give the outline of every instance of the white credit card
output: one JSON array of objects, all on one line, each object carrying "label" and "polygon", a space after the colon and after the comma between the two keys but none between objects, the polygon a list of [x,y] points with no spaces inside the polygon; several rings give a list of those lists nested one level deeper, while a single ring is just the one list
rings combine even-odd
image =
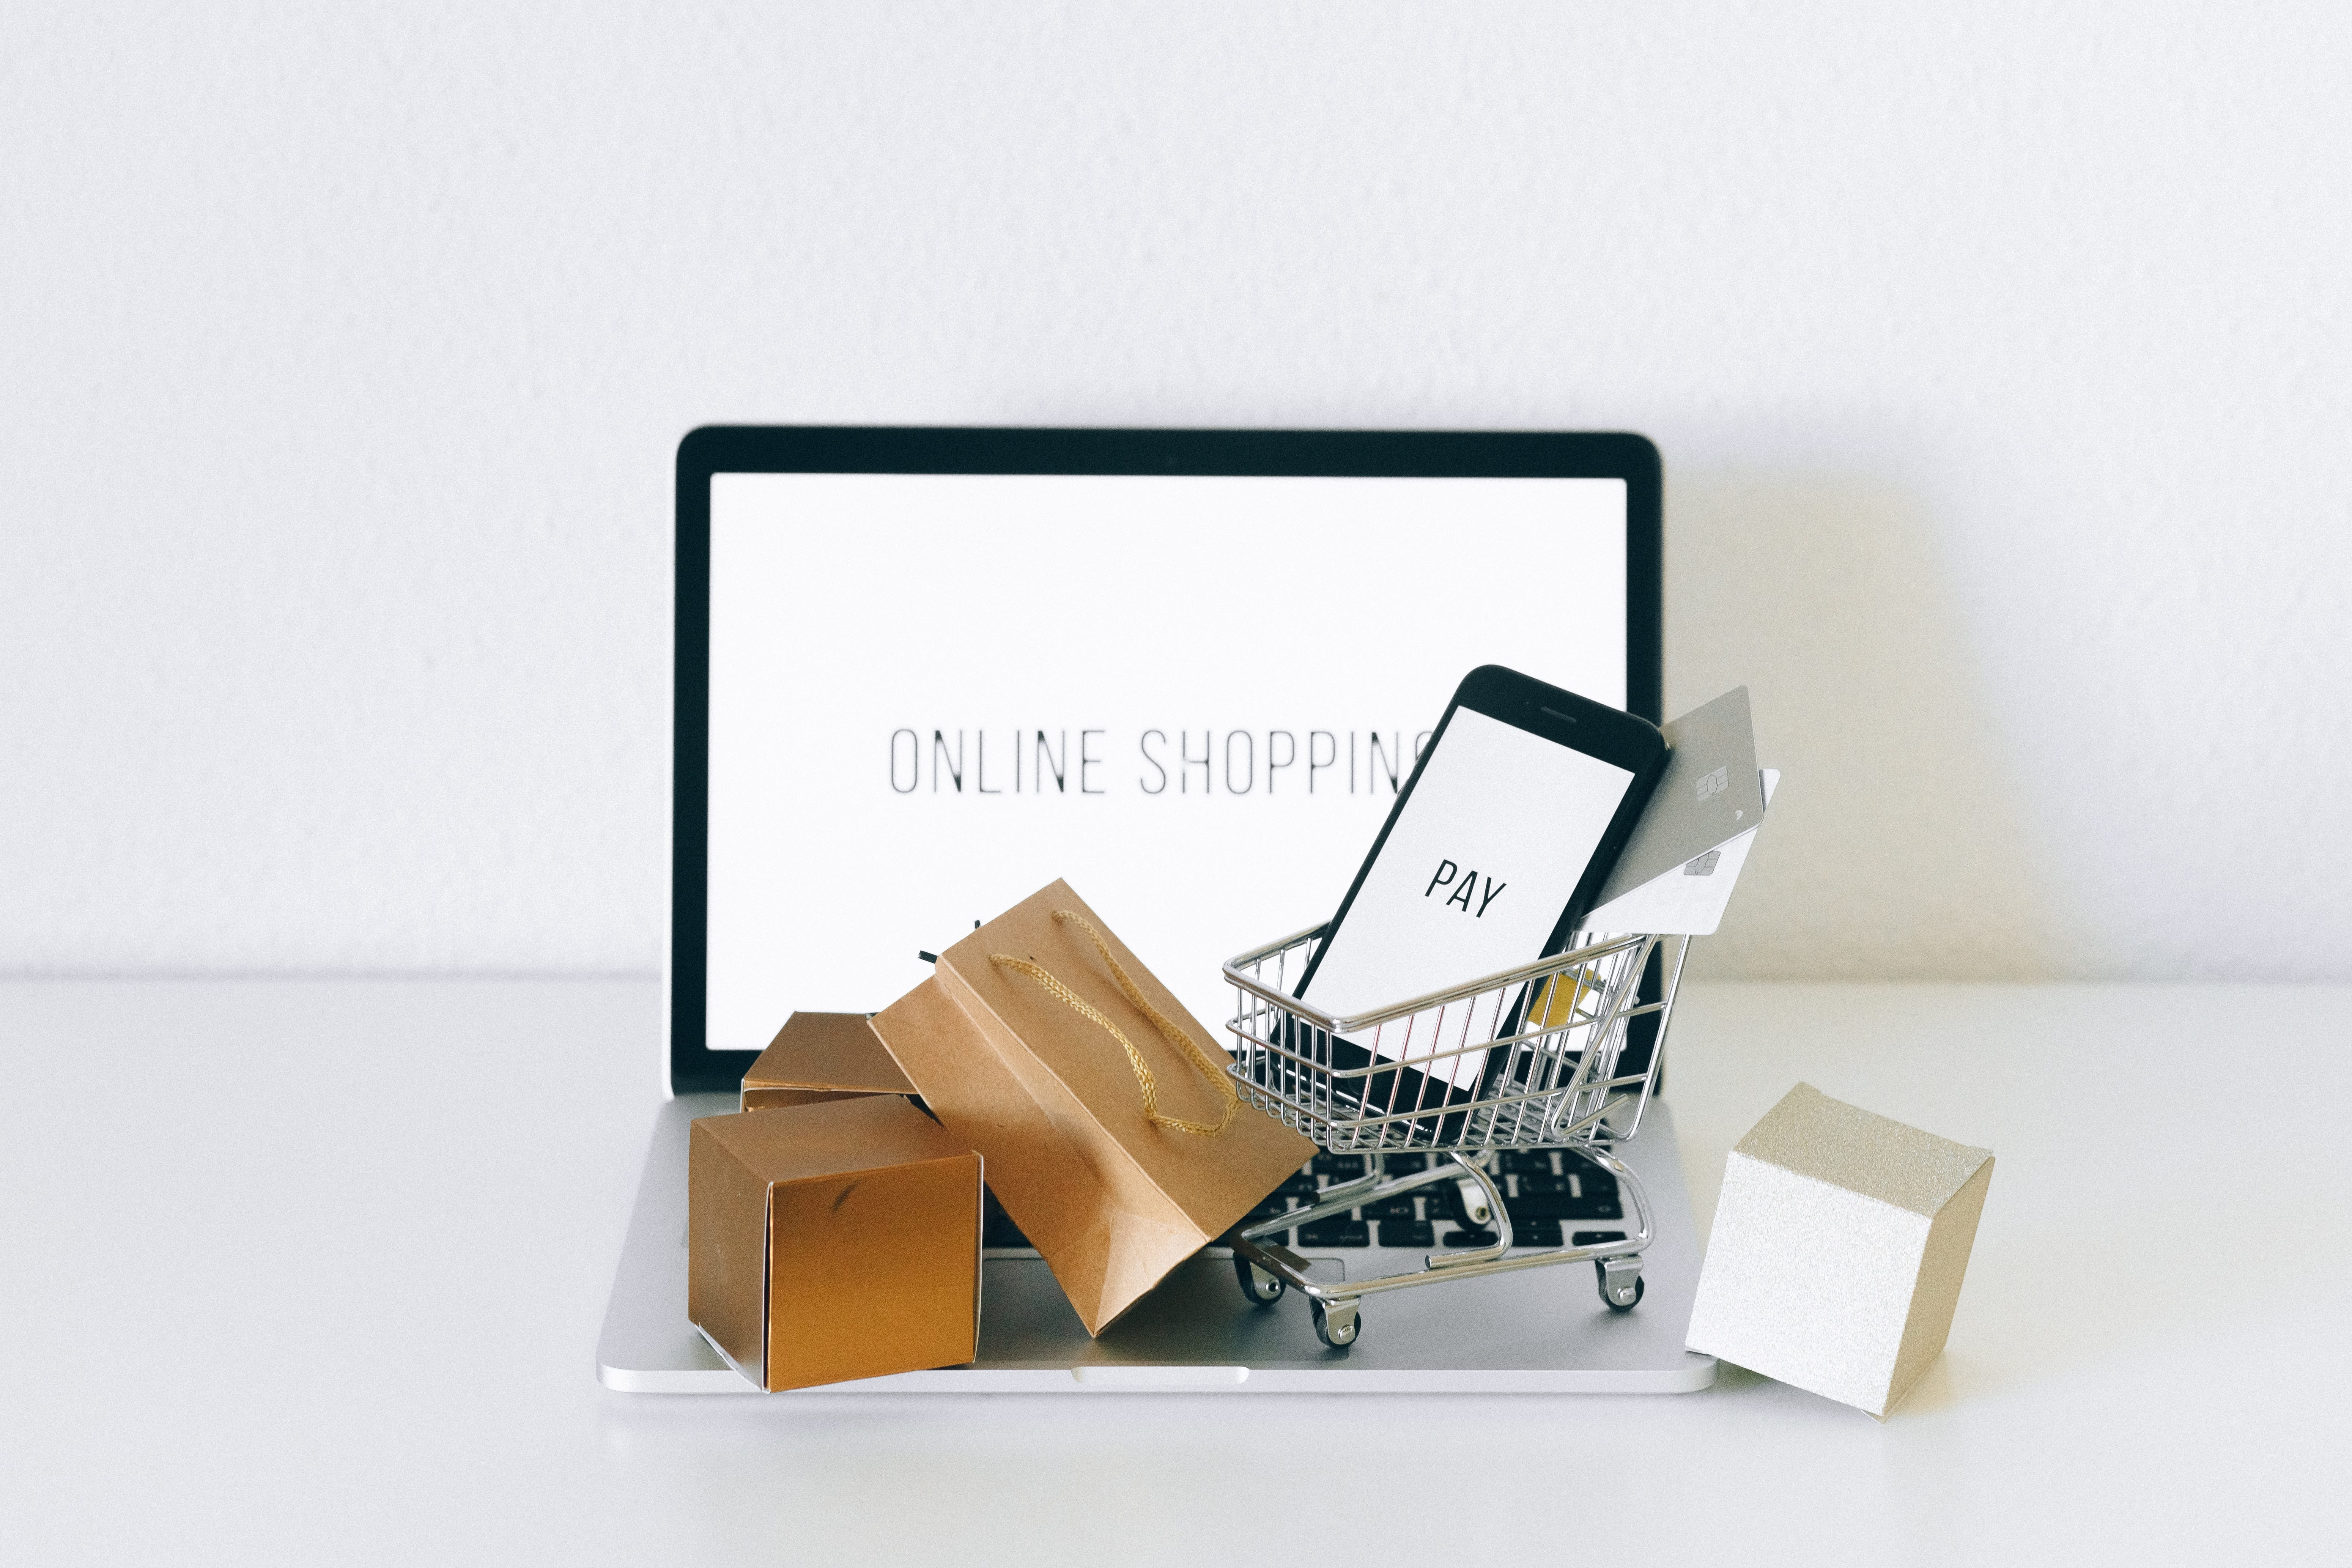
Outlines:
[{"label": "white credit card", "polygon": [[1757,767],[1747,688],[1739,687],[1662,727],[1672,751],[1669,765],[1583,928],[1587,932],[1711,935],[1717,929],[1780,775]]}]

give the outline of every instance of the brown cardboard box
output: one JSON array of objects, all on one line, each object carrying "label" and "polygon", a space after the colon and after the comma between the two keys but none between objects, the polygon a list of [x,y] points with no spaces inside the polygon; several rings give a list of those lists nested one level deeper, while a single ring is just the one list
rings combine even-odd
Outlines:
[{"label": "brown cardboard box", "polygon": [[[986,1156],[989,1184],[1008,1214],[1049,1265],[1090,1334],[1098,1332],[1195,1250],[1225,1232],[1316,1152],[1312,1143],[1236,1099],[1216,1041],[1062,881],[1057,881],[946,950],[929,979],[872,1020],[875,1029],[949,1132]],[[1171,1035],[1190,1036],[1189,1052]]]},{"label": "brown cardboard box", "polygon": [[889,1094],[910,1096],[916,1091],[871,1028],[865,1015],[794,1012],[751,1066],[742,1080],[740,1110],[749,1110],[829,1101],[865,1095]]},{"label": "brown cardboard box", "polygon": [[871,1096],[697,1120],[689,1136],[688,1316],[739,1372],[770,1392],[968,1363],[977,1351],[982,1170],[981,1157],[900,1098]]}]

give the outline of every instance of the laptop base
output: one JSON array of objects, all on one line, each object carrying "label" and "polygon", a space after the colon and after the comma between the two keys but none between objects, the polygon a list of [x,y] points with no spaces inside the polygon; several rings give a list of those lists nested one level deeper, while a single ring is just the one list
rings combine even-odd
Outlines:
[{"label": "laptop base", "polygon": [[[1442,1283],[1366,1298],[1360,1339],[1346,1352],[1327,1350],[1316,1337],[1303,1300],[1255,1307],[1244,1300],[1227,1251],[1213,1247],[1190,1259],[1098,1338],[1089,1339],[1045,1264],[1033,1254],[992,1251],[983,1257],[981,1357],[970,1365],[842,1383],[798,1394],[1201,1392],[1684,1393],[1712,1385],[1717,1362],[1683,1349],[1700,1261],[1669,1110],[1653,1100],[1639,1136],[1615,1151],[1641,1176],[1656,1216],[1657,1237],[1643,1257],[1644,1299],[1632,1312],[1612,1312],[1601,1303],[1591,1267],[1570,1265]],[[599,1381],[621,1393],[755,1393],[687,1320],[687,1144],[691,1120],[735,1110],[734,1096],[695,1094],[661,1106],[598,1347]],[[1318,1276],[1363,1278],[1417,1266],[1421,1252],[1364,1247],[1307,1250]]]}]

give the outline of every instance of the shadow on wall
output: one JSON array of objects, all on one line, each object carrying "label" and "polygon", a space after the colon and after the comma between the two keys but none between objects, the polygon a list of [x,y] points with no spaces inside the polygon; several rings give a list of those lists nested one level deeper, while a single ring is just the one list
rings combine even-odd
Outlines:
[{"label": "shadow on wall", "polygon": [[1918,500],[1893,487],[1843,478],[1715,470],[1670,477],[1666,498],[1666,710],[1677,714],[1743,681],[1751,687],[1760,762],[1787,774],[1723,930],[1692,955],[1694,978],[2048,979],[2068,967],[2053,949],[2054,898],[2029,842],[2014,783]]}]

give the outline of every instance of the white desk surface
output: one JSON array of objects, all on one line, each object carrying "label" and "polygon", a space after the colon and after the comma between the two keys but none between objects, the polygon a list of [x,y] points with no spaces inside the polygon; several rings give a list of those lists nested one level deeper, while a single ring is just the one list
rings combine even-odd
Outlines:
[{"label": "white desk surface", "polygon": [[1706,986],[1687,994],[1668,1079],[1703,1229],[1729,1143],[1795,1080],[1996,1152],[2000,1161],[1947,1354],[1888,1424],[1730,1368],[1712,1392],[1680,1397],[1225,1397],[1201,1395],[788,1401],[614,1395],[595,1384],[591,1354],[657,1086],[658,987],[647,983],[343,982],[0,984],[0,1554],[16,1563],[491,1561],[1200,1563],[1280,1560],[1449,1561],[1480,1551],[1567,1562],[2305,1562],[2352,1557],[2340,1489],[2352,1470],[2352,990],[2219,987]]}]

